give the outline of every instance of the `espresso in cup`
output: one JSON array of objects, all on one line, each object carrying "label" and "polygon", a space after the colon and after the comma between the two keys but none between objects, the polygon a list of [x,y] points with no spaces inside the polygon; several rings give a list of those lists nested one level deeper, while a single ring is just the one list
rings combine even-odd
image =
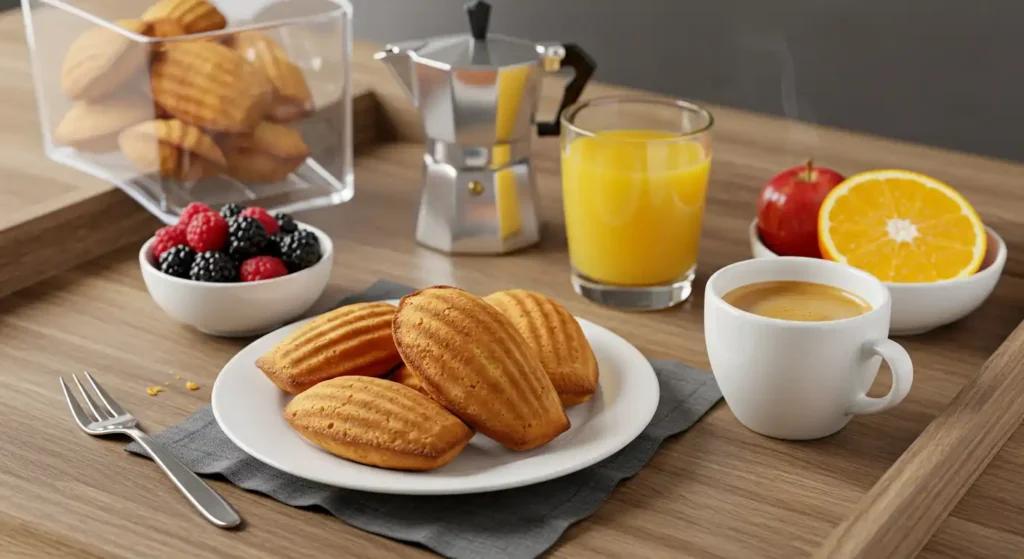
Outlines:
[{"label": "espresso in cup", "polygon": [[737,308],[753,314],[776,319],[809,322],[832,321],[856,317],[872,310],[872,306],[860,296],[835,286],[803,281],[767,281],[749,284],[731,290],[722,297],[725,302]]},{"label": "espresso in cup", "polygon": [[[853,416],[881,412],[897,405],[905,398],[913,382],[913,366],[908,353],[898,344],[888,339],[891,307],[890,291],[874,276],[843,264],[815,258],[781,257],[737,262],[716,272],[706,283],[704,325],[708,356],[715,378],[730,409],[742,424],[761,434],[782,439],[806,440],[831,435],[845,426]],[[893,383],[889,393],[881,397],[867,396],[883,359],[888,363]]]}]

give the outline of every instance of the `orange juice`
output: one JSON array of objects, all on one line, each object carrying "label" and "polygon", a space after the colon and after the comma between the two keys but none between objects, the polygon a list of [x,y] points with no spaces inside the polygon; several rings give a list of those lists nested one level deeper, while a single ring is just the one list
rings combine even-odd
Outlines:
[{"label": "orange juice", "polygon": [[710,155],[700,143],[681,139],[678,134],[651,130],[611,130],[575,138],[562,148],[563,196],[570,257],[576,272],[601,283],[626,286],[662,285],[681,280],[695,267],[710,167]]}]

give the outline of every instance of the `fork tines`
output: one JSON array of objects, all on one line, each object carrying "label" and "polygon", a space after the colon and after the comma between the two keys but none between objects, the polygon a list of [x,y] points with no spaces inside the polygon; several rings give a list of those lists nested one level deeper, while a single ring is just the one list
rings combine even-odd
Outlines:
[{"label": "fork tines", "polygon": [[90,424],[113,419],[128,415],[94,379],[88,372],[83,372],[87,382],[95,394],[96,398],[85,387],[76,375],[72,375],[73,379],[92,414],[87,413],[80,405],[77,398],[73,395],[64,379],[60,378],[61,386],[72,413],[79,425],[84,429]]}]

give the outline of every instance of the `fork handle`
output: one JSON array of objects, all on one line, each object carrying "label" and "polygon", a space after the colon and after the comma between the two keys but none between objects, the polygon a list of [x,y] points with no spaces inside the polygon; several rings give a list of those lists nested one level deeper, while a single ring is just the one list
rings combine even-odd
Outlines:
[{"label": "fork handle", "polygon": [[165,448],[145,433],[136,429],[129,429],[126,433],[146,450],[149,455],[182,492],[193,506],[211,523],[221,528],[231,528],[241,524],[241,518],[235,509],[199,477],[179,461]]}]

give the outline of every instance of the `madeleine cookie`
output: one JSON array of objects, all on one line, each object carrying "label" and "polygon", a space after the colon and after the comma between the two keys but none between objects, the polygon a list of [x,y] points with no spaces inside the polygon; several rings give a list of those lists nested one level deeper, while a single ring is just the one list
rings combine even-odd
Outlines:
[{"label": "madeleine cookie", "polygon": [[208,41],[166,43],[151,66],[150,83],[154,100],[170,114],[186,122],[217,132],[250,132],[261,122],[273,98],[273,89],[263,74],[234,50],[221,44]]},{"label": "madeleine cookie", "polygon": [[148,36],[156,38],[169,38],[187,35],[189,33],[181,23],[174,19],[156,19],[150,22],[149,29],[144,33]]},{"label": "madeleine cookie", "polygon": [[449,462],[459,454],[473,436],[473,432],[460,420],[431,399],[416,391],[400,384],[377,378],[352,376],[332,379],[321,383],[295,397],[285,408],[284,415],[289,424],[306,439],[335,455],[358,463],[390,469],[422,471],[435,469]]},{"label": "madeleine cookie", "polygon": [[256,31],[246,31],[234,35],[230,43],[233,48],[263,72],[275,89],[275,98],[268,113],[268,118],[275,121],[284,122],[302,119],[312,114],[314,107],[313,96],[301,68],[291,61],[283,48],[269,37]]},{"label": "madeleine cookie", "polygon": [[528,450],[545,444],[570,428],[569,421],[552,383],[534,352],[512,324],[502,313],[479,297],[453,287],[434,287],[411,294],[402,299],[393,320],[394,339],[403,360],[418,376],[429,395],[473,428],[511,449]]},{"label": "madeleine cookie", "polygon": [[537,354],[544,369],[550,378],[564,406],[571,406],[585,402],[596,390],[598,383],[598,365],[592,350],[578,322],[566,309],[552,299],[538,293],[518,289],[494,293],[484,298],[510,319],[513,324]]},{"label": "madeleine cookie", "polygon": [[142,172],[159,174],[160,177],[188,181],[196,180],[213,175],[226,164],[223,153],[210,136],[199,128],[176,119],[158,119],[143,122],[130,127],[120,133],[118,143],[125,156]]},{"label": "madeleine cookie", "polygon": [[285,125],[264,121],[259,124],[251,134],[227,134],[219,141],[226,158],[228,174],[241,181],[255,183],[267,183],[283,181],[292,172],[304,163],[310,153],[310,149],[298,131]]},{"label": "madeleine cookie", "polygon": [[[115,31],[100,27],[96,27],[83,32],[71,45],[64,59],[61,74],[62,89],[70,98],[80,100],[94,100],[116,91],[136,74],[141,74],[148,60],[148,45],[134,40]],[[149,29],[149,24],[143,21],[126,19],[115,22],[117,26],[134,33],[143,34]]]},{"label": "madeleine cookie", "polygon": [[376,302],[347,305],[319,316],[298,329],[257,360],[256,365],[276,385],[287,393],[298,394],[323,381],[342,376],[382,376],[402,362],[391,334],[391,321],[396,308],[388,303]]},{"label": "madeleine cookie", "polygon": [[88,152],[98,152],[115,151],[118,147],[118,136],[121,131],[128,127],[154,118],[155,108],[152,100],[139,95],[108,98],[91,102],[80,101],[73,104],[55,130],[53,135],[55,142]]},{"label": "madeleine cookie", "polygon": [[212,4],[205,0],[161,0],[148,8],[142,15],[142,19],[149,22],[154,22],[164,20],[173,20],[188,34],[200,33],[218,30],[225,28],[227,23],[225,16]]},{"label": "madeleine cookie", "polygon": [[417,391],[429,396],[420,379],[407,365],[403,364],[388,377],[391,381],[402,384]]}]

